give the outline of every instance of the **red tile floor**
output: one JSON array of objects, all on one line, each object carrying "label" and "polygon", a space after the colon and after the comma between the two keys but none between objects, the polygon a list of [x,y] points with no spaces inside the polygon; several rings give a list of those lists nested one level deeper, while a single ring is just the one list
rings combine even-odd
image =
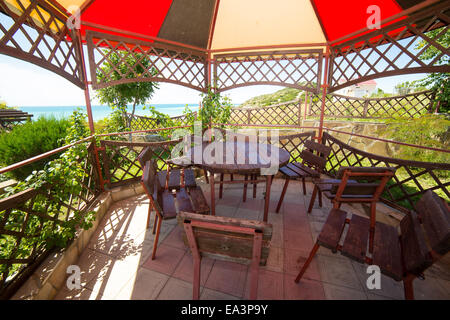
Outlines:
[{"label": "red tile floor", "polygon": [[[64,286],[55,299],[192,299],[192,258],[181,237],[181,229],[175,219],[164,221],[161,228],[160,242],[155,260],[149,259],[154,237],[150,229],[145,228],[149,201],[144,194],[115,203],[106,215],[78,262],[82,272],[82,289],[70,290]],[[403,299],[403,284],[382,275],[381,289],[369,290],[365,284],[368,276],[365,266],[321,247],[300,284],[296,284],[293,280],[306,259],[331,207],[331,203],[325,199],[323,208],[319,208],[317,203],[309,216],[306,210],[313,186],[308,182],[308,194],[303,196],[300,182],[291,182],[279,215],[274,212],[284,180],[275,178],[272,187],[269,221],[273,226],[273,236],[267,265],[260,268],[258,292],[258,299]],[[247,299],[249,292],[249,269],[247,265],[204,258],[202,262],[201,277],[201,299]],[[263,208],[263,184],[258,185],[257,197],[253,200],[251,190],[246,202],[242,202],[242,185],[230,184],[224,187],[223,199],[217,200],[216,215],[262,220]],[[416,299],[450,299],[450,257],[446,256],[445,261],[434,266],[426,272],[426,280],[416,279],[414,283]],[[389,215],[390,208],[380,204],[378,208],[378,218],[388,223],[399,223]],[[342,206],[344,210],[365,215],[362,207]],[[198,179],[208,200],[210,187]]]}]

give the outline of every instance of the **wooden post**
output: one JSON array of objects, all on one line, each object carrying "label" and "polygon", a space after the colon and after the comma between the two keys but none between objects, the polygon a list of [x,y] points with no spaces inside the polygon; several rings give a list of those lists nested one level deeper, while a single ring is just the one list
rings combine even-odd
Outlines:
[{"label": "wooden post", "polygon": [[325,60],[324,77],[322,87],[322,100],[321,111],[319,127],[319,143],[321,143],[323,132],[324,113],[325,107],[327,90],[328,86],[328,73],[329,61],[330,51],[329,46],[327,46],[325,56]]},{"label": "wooden post", "polygon": [[84,89],[85,99],[88,118],[89,127],[91,132],[91,134],[95,134],[94,124],[93,120],[91,104],[89,91],[89,87],[87,77],[86,67],[83,49],[80,30],[79,29],[77,30],[78,44],[80,54],[82,70],[83,75]]},{"label": "wooden post", "polygon": [[365,118],[367,117],[367,113],[369,104],[369,99],[367,98],[363,99],[365,100],[364,102],[363,117]]}]

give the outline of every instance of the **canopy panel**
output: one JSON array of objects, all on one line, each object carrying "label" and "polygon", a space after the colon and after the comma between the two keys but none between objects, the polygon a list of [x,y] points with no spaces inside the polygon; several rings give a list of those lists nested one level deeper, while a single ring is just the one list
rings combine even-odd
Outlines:
[{"label": "canopy panel", "polygon": [[382,20],[396,16],[401,17],[402,11],[425,1],[417,0],[303,0],[244,0],[147,0],[143,1],[135,0],[122,1],[118,0],[60,0],[59,4],[67,9],[71,5],[78,5],[83,9],[82,22],[86,23],[82,28],[83,35],[86,29],[98,29],[93,27],[106,27],[110,33],[138,34],[149,37],[156,37],[203,49],[210,49],[217,52],[224,49],[262,46],[267,47],[297,44],[304,45],[319,45],[332,42],[367,28],[367,20],[373,14],[366,9],[373,4],[379,7]]}]

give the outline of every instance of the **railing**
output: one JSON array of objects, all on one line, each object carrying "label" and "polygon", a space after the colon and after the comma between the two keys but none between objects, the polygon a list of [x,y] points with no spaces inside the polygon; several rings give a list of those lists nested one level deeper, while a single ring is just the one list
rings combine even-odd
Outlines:
[{"label": "railing", "polygon": [[[171,130],[181,127],[168,128],[98,135],[84,139],[67,146],[59,148],[28,160],[0,169],[1,173],[7,172],[67,149],[78,144],[86,145],[87,155],[82,161],[85,173],[80,182],[84,187],[82,192],[59,204],[59,214],[51,216],[47,212],[46,203],[57,185],[48,185],[38,190],[31,189],[12,195],[0,200],[0,238],[2,246],[0,261],[1,272],[0,297],[5,298],[14,291],[43,259],[49,251],[43,244],[38,242],[30,251],[23,250],[24,244],[40,236],[41,226],[45,223],[52,223],[56,228],[59,222],[69,218],[75,210],[85,212],[103,189],[103,184],[110,188],[134,183],[140,179],[143,170],[136,158],[144,146],[153,146],[153,157],[157,162],[159,170],[164,170],[168,164],[167,160],[173,148],[180,140],[149,143],[145,142],[132,142],[106,139],[122,135],[144,132],[157,132]],[[325,128],[322,143],[331,146],[332,150],[325,172],[333,176],[340,166],[391,166],[397,168],[396,174],[383,195],[383,201],[403,211],[409,210],[425,191],[432,190],[449,200],[450,196],[449,190],[450,182],[449,176],[450,163],[430,163],[389,158],[364,152],[346,144],[331,135],[334,129]],[[279,125],[269,124],[261,127],[292,129],[309,131],[280,136],[278,140],[269,141],[290,152],[292,161],[301,161],[300,153],[306,140],[317,138],[315,133],[316,127],[304,127],[297,125]],[[234,124],[227,124],[232,127],[241,126],[260,127],[262,125]],[[431,148],[437,152],[448,152],[450,151]],[[402,144],[398,142],[382,139],[389,143]],[[427,147],[414,146],[426,149],[431,149]],[[98,140],[100,148],[95,145]],[[8,240],[9,246],[5,245]],[[381,139],[368,137],[377,140]]]},{"label": "railing", "polygon": [[229,122],[233,124],[238,124],[242,123],[249,124],[259,124],[263,125],[270,124],[282,124],[301,125],[302,118],[301,117],[301,102],[297,101],[292,101],[272,106],[257,108],[233,108],[231,114]]},{"label": "railing", "polygon": [[152,159],[155,159],[158,166],[158,171],[165,169],[168,164],[166,159],[170,158],[171,152],[174,146],[182,140],[174,140],[159,142],[130,142],[120,141],[100,140],[104,168],[105,180],[109,188],[131,184],[140,180],[142,173],[142,168],[137,158],[144,147],[151,146]]},{"label": "railing", "polygon": [[450,163],[432,163],[398,159],[381,156],[369,153],[355,148],[339,140],[325,131],[323,135],[322,143],[331,147],[332,150],[327,162],[326,173],[334,176],[340,166],[366,166],[375,167],[380,166],[389,167],[393,167],[397,169],[395,175],[387,186],[381,200],[402,211],[413,209],[415,204],[427,190],[433,190],[449,201],[450,197],[449,187],[450,185]]},{"label": "railing", "polygon": [[[131,117],[131,130],[133,131],[153,129],[157,128],[161,128],[161,124],[159,119],[143,116],[137,115],[133,115],[129,113],[127,113],[128,118],[130,119]],[[179,116],[171,117],[170,119],[175,123],[178,125],[186,125],[188,120],[188,119],[186,115],[181,115]],[[197,111],[192,113],[196,116],[197,115]]]},{"label": "railing", "polygon": [[[72,194],[68,199],[59,199],[57,193],[58,185],[51,185],[47,184],[38,189],[30,188],[12,195],[6,198],[0,199],[0,299],[5,298],[11,295],[48,254],[52,249],[43,236],[43,232],[53,231],[63,223],[72,219],[75,211],[86,213],[86,209],[90,206],[100,192],[99,176],[96,167],[94,151],[95,143],[82,141],[70,145],[85,144],[87,150],[86,157],[79,160],[85,175],[78,176],[77,181],[82,187],[79,194]],[[50,205],[54,206],[55,199],[57,203],[56,214],[50,214],[48,209]],[[8,170],[13,170],[19,166],[10,166]],[[49,152],[46,157],[55,153]],[[59,152],[67,148],[60,148]],[[35,160],[43,157],[35,157]]]},{"label": "railing", "polygon": [[[335,94],[328,95],[326,99],[324,114],[325,117],[343,118],[390,118],[395,117],[414,118],[431,111],[434,99],[433,91],[423,91],[415,93],[400,96],[396,96],[381,98],[361,98],[351,97]],[[322,97],[319,95],[313,95],[311,106],[307,115],[310,116],[320,116],[322,105]]]},{"label": "railing", "polygon": [[[337,94],[333,94],[327,95],[325,104],[324,117],[329,118],[384,119],[396,117],[405,118],[414,118],[433,111],[434,99],[434,95],[432,91],[423,91],[405,95],[380,98],[361,98],[345,96]],[[252,125],[302,125],[302,121],[308,118],[320,117],[322,105],[322,95],[314,95],[311,97],[306,97],[308,101],[295,100],[271,106],[255,108],[232,108],[229,123],[236,125],[241,125],[245,124]],[[158,119],[149,117],[135,115],[132,117],[131,126],[132,130],[145,130],[149,129],[160,128],[161,124]],[[185,115],[170,118],[179,125],[186,125],[188,120]]]}]

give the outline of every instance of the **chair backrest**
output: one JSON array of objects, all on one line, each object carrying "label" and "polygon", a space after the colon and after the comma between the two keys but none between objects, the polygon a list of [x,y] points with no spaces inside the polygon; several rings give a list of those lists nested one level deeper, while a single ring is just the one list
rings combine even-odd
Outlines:
[{"label": "chair backrest", "polygon": [[264,222],[242,219],[229,218],[216,216],[195,214],[195,213],[180,212],[177,218],[179,223],[186,230],[186,226],[192,228],[197,249],[193,248],[191,241],[189,241],[189,233],[185,233],[183,237],[185,244],[196,250],[203,256],[207,256],[217,259],[245,263],[252,261],[254,254],[255,239],[259,237],[261,240],[261,248],[260,265],[265,265],[268,257],[271,238],[272,236],[272,225]]},{"label": "chair backrest", "polygon": [[340,185],[332,185],[331,194],[335,194],[335,200],[339,202],[348,200],[352,198],[356,199],[357,198],[362,202],[366,201],[369,202],[374,202],[378,200],[387,183],[395,173],[396,168],[386,167],[340,167],[335,178],[341,179]]},{"label": "chair backrest", "polygon": [[441,198],[430,190],[428,190],[415,205],[416,212],[411,212],[403,218],[400,224],[403,259],[406,271],[417,275],[421,273],[441,256],[450,251],[450,210],[446,202]]},{"label": "chair backrest", "polygon": [[303,163],[310,167],[311,167],[320,172],[324,170],[329,155],[331,151],[331,147],[318,143],[312,140],[306,140],[304,144],[304,148],[301,152],[301,156]]},{"label": "chair backrest", "polygon": [[148,145],[146,148],[145,146],[138,156],[138,160],[141,165],[141,166],[143,169],[147,161],[151,160],[153,154],[154,154],[152,150]]},{"label": "chair backrest", "polygon": [[157,177],[156,167],[153,159],[149,159],[151,160],[146,161],[143,167],[143,174],[141,179],[141,183],[147,195],[154,205],[159,207],[157,209],[162,213],[163,204],[162,195],[163,188],[160,183],[159,179]]}]

